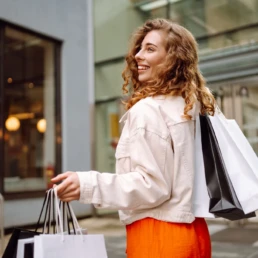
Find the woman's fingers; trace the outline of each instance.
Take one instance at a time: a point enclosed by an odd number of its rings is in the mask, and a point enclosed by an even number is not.
[[[69,197],[69,201],[74,200],[78,200],[80,197],[80,185],[78,175],[74,172],[66,172],[65,174],[64,172],[64,177],[60,177],[64,179],[63,182],[56,186],[57,188],[57,194],[61,201],[68,201],[67,197],[68,199]],[[59,176],[58,180],[60,178]]]
[[[66,184],[66,189],[65,187],[62,191],[62,187],[61,190],[58,190],[58,196],[61,197],[65,195],[68,195],[75,192],[77,189],[77,187],[72,183],[70,184]],[[63,183],[59,185],[59,186],[63,186],[61,185],[66,182],[64,181]]]
[[[73,191],[75,192],[68,193],[61,196],[58,198],[62,201],[67,202],[75,200],[79,200],[80,196],[80,192],[78,191]]]
[[[65,198],[60,199],[62,198],[59,199],[63,202],[70,202],[75,200],[79,200],[77,199],[76,199],[73,197],[69,197]]]
[[[68,194],[68,195],[72,193],[75,193],[80,190],[79,187],[78,187],[73,183],[69,184],[68,184],[66,188],[62,191],[59,192],[59,195],[60,197]]]
[[[67,188],[66,191],[58,195],[59,199],[63,201],[67,201],[69,198],[69,201],[74,200],[79,200],[80,196],[80,189],[73,186],[71,186]]]
[[[57,192],[58,194],[62,193],[67,186],[68,184],[69,186],[69,180],[66,180],[73,174],[75,173],[73,172],[67,171],[69,172],[67,172],[60,174],[50,180],[54,183],[57,183],[61,181],[64,181],[57,186],[55,185],[57,188]]]
[[[73,172],[69,171],[58,175],[50,180],[53,182],[56,183],[66,179],[71,173],[75,173]]]

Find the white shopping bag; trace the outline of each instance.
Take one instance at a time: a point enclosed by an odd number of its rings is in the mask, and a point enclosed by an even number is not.
[[[201,136],[200,121],[199,116],[196,117],[195,150],[195,169],[194,180],[193,195],[192,202],[193,212],[195,217],[214,218],[215,218],[214,214],[210,213],[209,212],[209,203],[210,201],[206,184],[204,165],[202,147],[201,140]]]
[[[55,204],[55,213],[57,225],[56,224],[57,234],[44,234],[34,237],[34,258],[99,258],[107,258],[107,254],[103,235],[84,235],[80,227],[70,204],[68,203],[69,208],[73,222],[75,226],[75,232],[80,234],[76,235],[69,235],[65,234],[63,227],[63,212],[60,212],[60,208],[58,204],[58,199],[56,189],[53,189],[55,196],[54,200]]]
[[[49,235],[45,234],[45,235],[34,236],[35,241],[34,242],[34,258],[95,258],[107,258],[105,243],[103,235]]]
[[[235,120],[229,120],[225,118],[222,114],[216,112],[215,116],[209,116],[211,122],[219,144],[224,162],[231,181],[236,194],[245,214],[258,210],[258,159],[256,155],[248,141],[237,124]]]
[[[28,244],[34,243],[34,238],[30,238],[26,239],[22,239],[18,240],[17,252],[16,257],[17,258],[24,258],[25,256],[24,257],[25,253],[25,245]]]

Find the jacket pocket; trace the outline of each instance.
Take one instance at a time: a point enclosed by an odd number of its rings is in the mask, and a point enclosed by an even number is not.
[[[130,172],[131,169],[130,160],[129,146],[129,142],[125,141],[119,141],[118,145],[117,146],[115,155],[116,161],[116,173],[121,174]]]

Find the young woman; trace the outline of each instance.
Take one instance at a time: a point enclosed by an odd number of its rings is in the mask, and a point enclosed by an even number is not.
[[[195,118],[199,113],[207,112],[214,115],[215,101],[198,69],[197,43],[191,33],[181,26],[164,19],[156,19],[148,21],[134,33],[129,51],[126,58],[127,65],[123,73],[124,83],[123,87],[124,93],[130,94],[125,106],[127,111],[121,120],[124,126],[116,151],[116,174],[106,173],[100,173],[95,171],[83,172],[66,172],[52,179],[54,183],[64,180],[57,187],[58,194],[61,200],[66,201],[79,200],[84,203],[93,203],[97,208],[118,208],[121,221],[126,225],[127,235],[127,258],[211,258],[211,247],[209,235],[206,223],[203,218],[195,218],[192,209],[192,200],[194,169],[194,142]]]

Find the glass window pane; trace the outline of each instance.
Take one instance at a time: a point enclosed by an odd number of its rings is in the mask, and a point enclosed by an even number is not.
[[[257,85],[253,85],[255,86],[241,86],[237,88],[239,97],[241,99],[240,103],[242,110],[242,129],[248,140],[252,146],[258,156],[258,106],[257,102],[258,96],[258,89]]]
[[[238,84],[231,84],[219,87],[214,90],[215,95],[217,102],[224,114],[228,119],[235,119],[251,145],[258,156],[258,107],[257,103],[258,95],[258,90],[257,83],[253,82],[246,84],[241,82]]]
[[[96,169],[99,171],[111,172],[115,172],[115,152],[116,148],[122,129],[123,123],[119,123],[120,118],[124,112],[123,104],[122,104],[120,99],[116,99],[118,100],[113,100],[102,103],[98,103],[96,106],[96,136],[97,134],[96,141]]]
[[[5,156],[4,173],[5,171],[4,186],[5,192],[17,192],[35,190],[46,190],[48,182],[46,175],[47,172],[51,173],[55,164],[55,118],[54,113],[55,109],[54,102],[55,97],[54,92],[54,44],[37,36],[19,31],[6,26],[5,33],[4,75],[4,97],[5,101],[4,112],[5,127],[4,140],[4,152]]]
[[[178,22],[192,31],[196,37],[213,34],[236,28],[250,24],[257,23],[258,19],[258,0],[215,0],[217,1],[209,0],[169,0],[165,1],[155,0],[139,0],[137,1],[132,1],[136,6],[152,18],[157,17],[166,17],[171,19],[176,22]]]
[[[257,26],[255,27],[258,21],[258,0],[231,0],[227,1],[223,0],[171,0],[164,1],[156,0],[131,0],[138,8],[145,11],[140,13],[143,13],[148,17],[152,18],[161,17],[168,18],[175,22],[176,22],[190,30],[198,40],[199,45],[201,50],[201,54],[217,49],[248,43],[258,42]],[[217,35],[215,36],[209,37],[212,35]],[[169,5],[166,3],[170,2]]]

